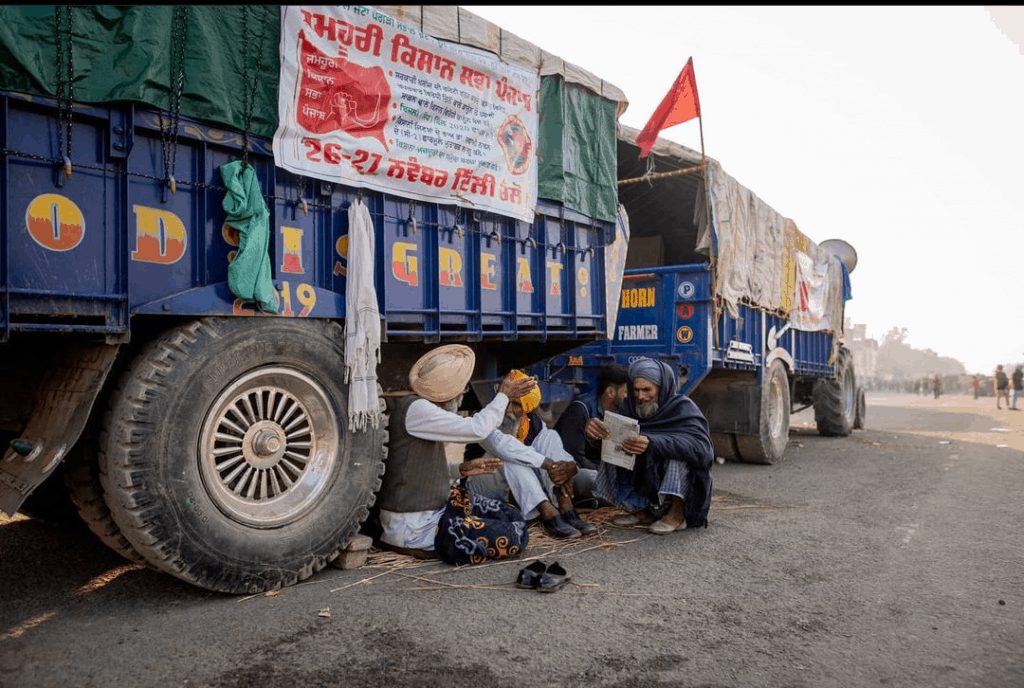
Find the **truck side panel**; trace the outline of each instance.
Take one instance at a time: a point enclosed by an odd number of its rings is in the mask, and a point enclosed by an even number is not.
[[[832,334],[798,331],[786,327],[786,318],[744,305],[739,306],[737,319],[723,312],[714,323],[711,290],[711,270],[707,263],[661,268],[627,270],[623,283],[618,320],[612,340],[595,342],[562,356],[553,357],[547,364],[548,373],[583,388],[591,383],[598,366],[612,362],[627,365],[643,356],[663,359],[680,373],[680,393],[691,394],[706,379],[720,371],[749,372],[758,383],[762,382],[766,360],[772,352],[768,346],[769,332],[779,333],[775,345],[783,354],[791,373],[800,378],[833,377]]]
[[[255,315],[254,305],[234,298],[227,288],[227,268],[240,242],[236,231],[225,226],[219,167],[240,156],[241,136],[182,119],[176,146],[162,136],[157,114],[130,106],[94,107],[75,105],[71,177],[65,177],[55,164],[59,130],[56,108],[48,99],[1,93],[6,154],[3,162],[2,309],[0,333],[36,329],[127,334],[129,314]],[[268,142],[254,138],[251,159],[268,202],[272,236],[270,259],[282,317],[343,318],[347,263],[348,204],[361,193],[375,220],[378,298],[389,336],[435,341],[445,338],[542,340],[598,337],[605,329],[603,246],[611,239],[614,226],[568,211],[556,204],[541,202],[533,225],[490,214],[352,189],[292,175],[273,166]],[[174,156],[178,191],[172,193],[164,181],[166,156]]]

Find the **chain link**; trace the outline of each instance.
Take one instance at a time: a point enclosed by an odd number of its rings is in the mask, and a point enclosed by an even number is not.
[[[164,179],[160,177],[143,173],[127,171],[118,167],[113,168],[79,163],[75,167],[111,174],[149,180],[162,183]],[[61,162],[48,157],[15,149],[3,148],[0,152],[5,157],[9,155],[51,164]],[[221,193],[227,192],[226,187],[198,181],[178,181],[181,185],[203,190],[215,191]],[[371,216],[401,224],[408,223],[410,219],[370,210]],[[268,194],[262,194],[266,200],[275,201],[289,205],[295,204],[297,199]],[[308,204],[308,208],[329,210],[333,211],[342,209],[342,206],[314,202]],[[420,226],[448,229],[454,226],[434,221],[425,220],[416,222]],[[301,199],[304,192],[306,181],[304,177],[298,177],[299,199]],[[456,215],[457,223],[465,227],[464,217]],[[466,229],[467,233],[476,230]]]
[[[171,118],[169,125],[165,126],[163,111],[158,109],[158,122],[160,130],[164,177],[163,182],[169,185],[173,193],[176,189],[176,155],[182,93],[185,79],[185,45],[187,37],[188,17],[189,6],[175,6],[173,10],[171,30],[170,50],[169,107]]]
[[[104,173],[143,179],[164,183],[165,179],[160,177],[143,173],[127,171],[118,167],[108,167],[77,163],[76,168],[98,171]],[[61,162],[48,157],[15,149],[3,148],[0,152],[5,157],[9,155],[51,164]],[[202,190],[215,191],[221,193],[227,192],[226,187],[198,181],[179,181],[178,184]],[[383,212],[370,210],[370,215],[378,219],[389,220],[400,225],[409,223],[410,219],[387,214]],[[418,226],[448,230],[453,229],[454,225],[425,220],[416,222]],[[297,199],[268,194],[262,194],[266,200],[279,202],[288,205],[296,204]],[[456,213],[456,225],[461,225],[467,233],[479,233],[486,237],[492,234],[484,234],[482,230],[475,230],[465,225],[465,216]],[[308,208],[334,211],[341,210],[342,206],[314,202],[308,204]],[[302,200],[306,186],[306,178],[298,176],[298,200]]]
[[[250,42],[249,38],[248,21],[250,8],[247,4],[242,7],[242,61],[243,105],[243,117],[247,118],[247,114],[249,109],[248,104],[249,80],[249,50]],[[243,169],[248,165],[249,149],[249,132],[248,121],[246,121],[242,132],[243,146],[242,155]]]
[[[243,112],[244,124],[242,133],[243,141],[243,148],[242,157],[243,165],[248,165],[250,149],[249,139],[255,110],[257,87],[260,82],[262,63],[262,51],[268,23],[266,20],[259,22],[261,27],[257,37],[257,41],[254,56],[250,59],[249,16],[251,9],[249,5],[244,5],[243,10],[242,24],[243,58],[242,72],[243,90]],[[254,69],[250,72],[250,62],[254,62]]]
[[[56,53],[56,95],[58,103],[58,146],[59,154],[63,159],[57,163],[63,163],[66,174],[70,175],[71,171],[74,86],[73,23],[72,5],[63,6],[55,5],[54,14]]]

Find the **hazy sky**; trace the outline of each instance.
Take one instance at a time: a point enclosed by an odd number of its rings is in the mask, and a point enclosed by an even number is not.
[[[1024,361],[1024,9],[848,7],[840,8],[646,7],[465,7],[469,10],[620,87],[631,103],[619,121],[641,129],[691,55],[701,104],[706,152],[736,179],[798,225],[816,243],[835,236],[851,243],[859,253],[847,315],[868,325],[868,335],[880,339],[891,326],[907,326],[909,344],[960,359],[971,372],[990,372],[997,363]],[[662,132],[662,136],[699,150],[699,124],[693,120]]]

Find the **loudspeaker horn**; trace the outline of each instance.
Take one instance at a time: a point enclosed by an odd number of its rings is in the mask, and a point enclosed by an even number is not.
[[[857,265],[858,259],[856,250],[847,242],[840,239],[830,239],[822,242],[819,246],[829,252],[838,257],[846,267],[848,272],[852,273]]]

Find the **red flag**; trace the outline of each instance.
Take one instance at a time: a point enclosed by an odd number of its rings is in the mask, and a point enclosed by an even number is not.
[[[670,127],[700,116],[700,107],[691,57],[643,129],[637,137],[636,142],[640,149],[640,158],[646,157],[656,140],[660,131]]]

